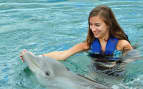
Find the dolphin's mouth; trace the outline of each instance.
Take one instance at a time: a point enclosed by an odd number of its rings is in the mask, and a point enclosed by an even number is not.
[[[22,55],[24,62],[26,62],[30,68],[33,72],[36,72],[36,70],[40,70],[41,67],[40,66],[39,62],[37,58],[37,56],[36,56],[30,52],[26,51],[28,52],[26,52]]]
[[[30,59],[31,60],[31,64],[32,68],[39,69],[40,71],[40,66],[34,61]]]
[[[32,59],[28,59],[31,61],[32,65],[33,65],[38,68],[40,69],[40,66]]]

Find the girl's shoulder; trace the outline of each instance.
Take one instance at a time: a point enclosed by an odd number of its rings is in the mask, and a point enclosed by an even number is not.
[[[132,48],[131,44],[126,40],[119,40],[117,46],[118,51],[119,50],[123,50],[121,51],[126,50],[131,50]]]

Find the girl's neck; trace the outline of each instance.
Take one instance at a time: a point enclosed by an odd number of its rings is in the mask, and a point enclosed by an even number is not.
[[[98,39],[101,41],[107,42],[109,38],[109,35],[108,34],[103,37]]]

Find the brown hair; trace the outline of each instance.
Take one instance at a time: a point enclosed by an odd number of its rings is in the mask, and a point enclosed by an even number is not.
[[[109,7],[103,5],[99,5],[101,6],[98,6],[91,11],[88,18],[88,32],[87,36],[86,41],[89,47],[90,47],[90,46],[95,38],[93,33],[90,28],[90,24],[89,21],[91,17],[98,16],[102,18],[107,26],[109,27],[109,36],[112,36],[118,38],[120,40],[124,39],[125,40],[129,41],[127,36],[123,30],[118,23],[112,11]]]

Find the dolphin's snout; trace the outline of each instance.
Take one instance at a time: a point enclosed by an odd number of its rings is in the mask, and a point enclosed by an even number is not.
[[[22,61],[23,63],[24,61],[24,57],[23,57],[26,51],[27,53],[27,51],[25,48],[24,50],[20,52],[20,58]]]

